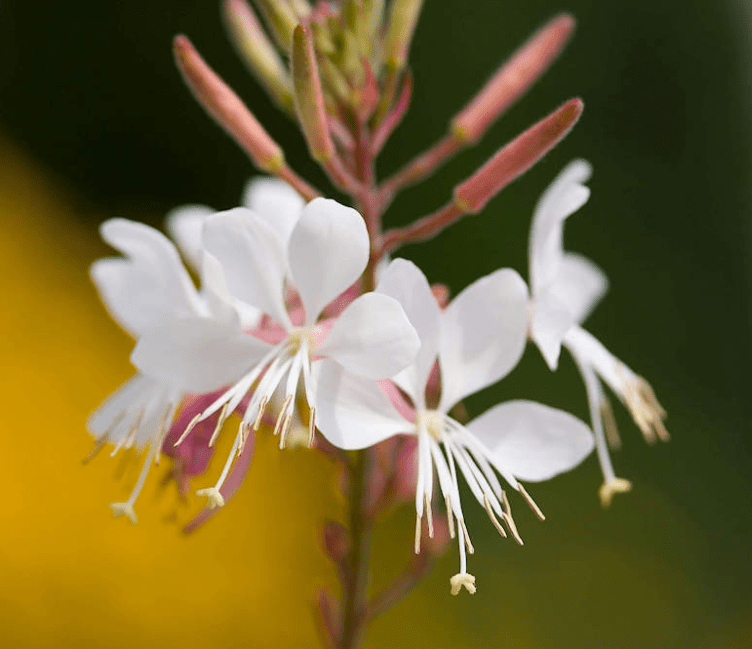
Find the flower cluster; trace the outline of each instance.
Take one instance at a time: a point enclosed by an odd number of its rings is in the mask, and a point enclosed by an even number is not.
[[[464,484],[500,535],[522,542],[510,505],[523,500],[541,520],[545,517],[524,484],[544,481],[575,467],[595,449],[604,475],[599,497],[605,507],[631,484],[615,476],[608,450],[619,443],[604,384],[624,403],[648,442],[667,439],[663,411],[647,382],[614,357],[581,325],[608,288],[604,274],[589,260],[563,250],[563,222],[588,200],[590,165],[578,159],[566,167],[543,194],[531,219],[529,286],[514,269],[504,268],[478,279],[451,300],[447,287],[431,284],[416,264],[393,256],[400,246],[429,239],[466,216],[480,212],[496,194],[531,167],[566,136],[584,110],[580,98],[570,99],[501,148],[482,166],[454,188],[446,205],[401,227],[384,230],[381,218],[398,192],[430,175],[453,156],[483,138],[493,123],[554,63],[573,31],[574,19],[566,13],[552,18],[506,61],[450,122],[444,136],[388,178],[377,179],[374,161],[407,112],[413,88],[407,58],[423,0],[344,0],[311,4],[306,0],[257,0],[264,24],[245,0],[223,0],[227,27],[241,57],[281,109],[296,119],[312,157],[357,210],[325,198],[292,168],[279,145],[183,35],[173,43],[178,69],[199,103],[269,177],[250,182],[239,207],[222,212],[194,205],[170,213],[166,225],[178,247],[156,229],[117,218],[102,225],[102,237],[124,256],[95,262],[90,273],[110,313],[137,342],[130,358],[138,373],[105,402],[88,420],[98,444],[145,449],[143,469],[127,502],[112,504],[113,512],[136,522],[134,506],[150,467],[163,453],[173,459],[173,475],[184,494],[207,471],[218,437],[232,429],[232,445],[216,483],[197,489],[207,506],[185,529],[200,525],[226,504],[250,469],[257,435],[274,434],[281,448],[307,446],[330,455],[340,466],[349,525],[325,521],[323,544],[342,581],[341,605],[325,590],[317,599],[329,647],[357,648],[367,622],[408,593],[435,557],[456,540],[460,566],[450,581],[452,594],[477,589],[466,556],[474,552],[461,497]],[[526,399],[502,403],[471,419],[462,400],[511,374],[529,341],[537,346],[552,371],[565,347],[583,376],[592,426],[567,413]],[[369,600],[367,586],[369,533],[380,512],[412,501],[416,510],[415,561],[393,584]]]
[[[605,276],[590,261],[562,250],[563,220],[587,201],[588,164],[576,160],[564,170],[542,197],[534,214],[530,244],[531,293],[518,273],[506,267],[476,281],[442,307],[421,270],[404,258],[381,265],[375,291],[361,293],[358,281],[368,261],[369,241],[362,217],[354,210],[320,197],[306,204],[283,182],[264,178],[250,184],[242,207],[216,213],[206,208],[184,208],[171,214],[167,222],[186,260],[200,273],[201,291],[196,289],[174,245],[162,233],[142,224],[115,218],[102,225],[102,236],[126,257],[100,260],[92,266],[92,276],[112,316],[138,341],[130,359],[139,372],[93,414],[88,425],[101,443],[148,448],[143,470],[128,501],[112,505],[114,513],[137,521],[133,506],[151,464],[163,450],[176,458],[178,448],[209,452],[225,421],[234,413],[241,419],[218,482],[197,492],[207,498],[209,510],[223,505],[250,466],[249,443],[267,416],[281,445],[314,445],[316,430],[333,446],[345,450],[369,448],[395,436],[413,436],[417,441],[414,475],[416,521],[415,552],[420,552],[423,520],[433,537],[435,512],[439,499],[451,538],[458,538],[460,570],[452,579],[452,592],[475,590],[474,577],[467,572],[466,551],[473,551],[460,500],[460,474],[500,534],[521,541],[500,476],[543,520],[543,514],[521,483],[546,480],[579,464],[596,445],[606,480],[600,492],[605,505],[628,482],[615,478],[607,453],[601,416],[605,401],[598,376],[625,402],[643,432],[665,438],[661,411],[647,383],[610,355],[580,324],[606,290]],[[570,351],[585,379],[594,432],[572,415],[532,401],[502,403],[465,424],[450,414],[465,397],[502,379],[514,369],[529,338],[537,345],[553,370],[562,344]],[[172,426],[180,402],[185,402],[184,413]]]

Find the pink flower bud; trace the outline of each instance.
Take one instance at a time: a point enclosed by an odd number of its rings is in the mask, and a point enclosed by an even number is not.
[[[349,535],[347,530],[341,523],[334,521],[325,521],[324,526],[323,541],[324,549],[332,560],[338,564],[342,563],[347,557],[350,546]]]
[[[537,80],[557,57],[570,37],[575,25],[574,18],[568,14],[561,14],[553,19],[533,35],[491,78],[480,91],[452,121],[452,132],[459,140],[471,142],[479,140],[491,124]]]
[[[405,65],[413,36],[424,0],[392,0],[391,9],[385,47],[387,65],[396,70],[401,70]]]
[[[454,203],[466,213],[476,213],[482,210],[491,198],[531,167],[549,151],[570,131],[581,115],[584,103],[579,99],[572,99],[548,116],[530,128],[500,150],[482,167],[469,178],[454,189]]]
[[[284,167],[284,156],[280,147],[269,135],[239,98],[207,64],[185,36],[180,35],[174,39],[174,52],[178,67],[185,81],[199,102],[209,114],[245,150],[260,169],[273,173],[277,172]]]
[[[317,161],[324,162],[332,159],[335,152],[333,143],[330,136],[324,98],[314,52],[310,28],[306,25],[298,25],[293,32],[291,62],[296,110],[312,157]]]

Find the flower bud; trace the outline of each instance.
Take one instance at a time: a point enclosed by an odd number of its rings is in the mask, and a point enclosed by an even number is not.
[[[466,213],[477,213],[503,188],[530,168],[558,143],[571,129],[579,118],[584,107],[581,99],[572,99],[548,116],[524,132],[500,150],[482,167],[469,178],[454,189],[454,203]]]
[[[291,58],[293,82],[296,108],[311,155],[316,161],[328,161],[334,156],[334,146],[329,133],[328,120],[312,41],[310,28],[305,25],[300,25],[295,28],[292,43],[292,53]]]
[[[239,54],[251,72],[263,86],[272,98],[285,110],[293,110],[292,85],[291,80],[274,45],[271,43],[252,9],[246,0],[225,0],[224,5],[225,24]]]
[[[280,147],[269,135],[239,98],[205,62],[187,38],[181,35],[174,39],[174,51],[178,67],[185,81],[199,102],[209,114],[245,150],[259,169],[273,173],[279,171],[284,165],[284,156]]]
[[[464,142],[474,142],[480,139],[492,123],[540,77],[560,53],[572,33],[575,23],[574,19],[568,14],[561,14],[552,20],[532,36],[490,79],[481,90],[452,121],[451,129],[456,138]]]
[[[258,0],[257,4],[265,18],[266,22],[280,47],[286,52],[290,52],[293,32],[299,21],[298,17],[289,3],[285,0]]]
[[[350,545],[348,532],[342,524],[338,522],[329,520],[324,522],[324,533],[323,538],[324,544],[324,548],[328,555],[334,562],[338,564],[344,561],[347,557]]]
[[[385,52],[386,64],[395,70],[401,70],[405,66],[414,32],[423,4],[423,0],[394,0],[391,4],[391,11],[386,39]]]

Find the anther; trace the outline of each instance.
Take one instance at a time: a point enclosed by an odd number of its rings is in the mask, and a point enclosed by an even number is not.
[[[214,430],[209,442],[208,446],[211,447],[213,446],[225,422],[227,417],[227,413],[229,402],[226,402],[222,408]]]
[[[429,537],[432,538],[434,537],[434,530],[433,523],[431,502],[429,497],[427,493],[424,493],[425,508],[428,527]]]
[[[309,433],[308,444],[309,448],[313,447],[315,435],[315,421],[316,411],[315,407],[311,407],[309,417]]]
[[[258,411],[255,419],[253,423],[253,430],[256,431],[259,429],[267,403],[268,403],[268,397],[264,396],[261,400],[259,404]]]
[[[446,509],[448,525],[449,532],[451,540],[455,538],[455,524],[452,506],[449,496],[445,496]]]
[[[469,534],[463,518],[458,518],[460,524],[464,533],[464,539],[467,550],[469,554],[474,554],[474,548],[471,542]]]
[[[276,436],[281,430],[285,417],[288,408],[292,400],[292,395],[288,395],[285,399],[280,409],[275,426],[273,433]]]
[[[605,397],[603,397],[599,408],[601,419],[603,423],[604,430],[608,445],[612,449],[617,450],[621,448],[622,444],[612,407],[610,401]]]
[[[518,531],[511,512],[511,508],[505,491],[502,491],[502,507],[504,511],[503,520],[506,522],[510,532],[515,540],[520,546],[525,545]]]
[[[203,413],[198,413],[189,423],[185,430],[174,444],[174,448],[175,447],[179,446],[186,438],[201,418]]]
[[[492,523],[499,533],[503,538],[507,538],[507,534],[506,532],[493,511],[488,497],[484,493],[484,505],[488,515]]]
[[[519,491],[523,497],[526,501],[528,505],[538,518],[541,521],[545,521],[545,516],[538,506],[532,498],[526,491],[521,483],[518,482],[518,487]]]
[[[414,550],[415,554],[420,554],[421,538],[422,517],[416,515],[415,539],[414,546]]]

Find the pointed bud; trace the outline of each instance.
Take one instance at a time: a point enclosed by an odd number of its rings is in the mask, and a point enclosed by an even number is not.
[[[452,121],[451,129],[456,138],[465,142],[474,142],[479,140],[492,123],[536,81],[557,57],[570,37],[575,25],[574,18],[567,14],[561,14],[553,19],[538,31],[495,73],[482,89]]]
[[[290,52],[293,31],[298,24],[299,20],[290,4],[285,0],[257,0],[256,4],[262,13],[267,24],[275,39],[282,50],[286,52]]]
[[[386,38],[385,53],[386,64],[395,70],[401,70],[406,64],[410,46],[417,23],[423,4],[423,0],[394,0],[391,4],[391,10]]]
[[[216,122],[245,150],[260,169],[273,173],[279,171],[284,165],[284,156],[280,147],[269,135],[239,98],[204,61],[187,38],[181,35],[174,39],[174,51],[178,67],[185,81],[199,102]]]
[[[293,110],[292,85],[291,80],[276,49],[267,36],[254,12],[246,0],[225,0],[223,12],[226,26],[238,53],[251,72],[263,86],[271,97],[285,110]]]
[[[498,192],[530,168],[550,150],[570,131],[581,115],[584,106],[580,99],[572,99],[548,116],[530,128],[500,150],[482,167],[471,177],[456,187],[454,191],[454,204],[467,213],[476,213],[482,210],[490,199],[494,197]]]
[[[322,89],[317,67],[310,29],[307,25],[297,25],[293,35],[291,60],[296,109],[312,156],[316,161],[328,161],[334,156],[334,146],[329,133],[328,122]]]

